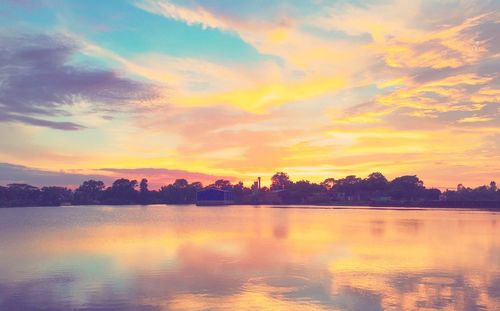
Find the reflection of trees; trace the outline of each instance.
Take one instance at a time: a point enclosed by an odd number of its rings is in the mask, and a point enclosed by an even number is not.
[[[406,232],[410,234],[418,234],[421,229],[423,226],[423,222],[419,220],[415,219],[403,219],[399,221],[398,220],[397,225],[401,231]]]

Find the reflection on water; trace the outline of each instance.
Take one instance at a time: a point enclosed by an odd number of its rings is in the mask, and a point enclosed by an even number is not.
[[[309,310],[400,310],[429,309],[456,310],[500,310],[500,213],[477,211],[336,209],[276,209],[245,206],[232,207],[156,206],[108,207],[91,207],[31,208],[0,209],[0,310],[36,309],[199,310],[215,309],[236,310],[248,309]]]

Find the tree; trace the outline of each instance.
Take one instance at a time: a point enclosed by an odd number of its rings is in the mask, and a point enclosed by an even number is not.
[[[40,205],[45,206],[59,206],[63,203],[71,202],[72,197],[72,193],[70,189],[62,187],[50,186],[52,187],[42,187],[40,197]]]
[[[79,204],[99,204],[103,196],[103,189],[106,187],[102,181],[94,180],[87,180],[89,181],[84,181],[82,185],[75,190],[74,195],[74,203]]]
[[[148,180],[145,178],[143,178],[140,183],[139,186],[139,202],[142,204],[147,204],[151,202],[151,196],[150,192],[148,188]]]
[[[459,184],[456,191],[448,190],[441,197],[441,190],[430,188],[425,188],[423,182],[415,175],[400,176],[389,182],[380,172],[374,172],[364,179],[352,175],[336,180],[330,177],[319,184],[303,180],[292,182],[287,174],[283,172],[278,172],[271,177],[272,182],[271,191],[266,187],[262,187],[259,192],[253,191],[242,183],[232,184],[229,180],[219,179],[210,186],[233,192],[236,203],[273,203],[277,202],[289,204],[326,204],[331,203],[333,198],[341,199],[370,201],[380,203],[388,200],[388,196],[401,202],[387,202],[391,204],[421,205],[430,201],[445,200],[456,206],[499,206],[500,198],[500,191],[494,181],[480,187],[472,188]],[[0,186],[0,206],[56,206],[71,200],[76,204],[148,204],[152,203],[185,204],[195,203],[196,197],[196,192],[204,187],[200,182],[189,183],[186,179],[176,179],[173,184],[161,187],[159,191],[148,189],[148,181],[145,177],[139,183],[135,180],[122,179],[115,180],[111,186],[104,190],[105,186],[102,181],[94,180],[86,180],[73,192],[68,188],[54,186],[38,188],[27,184],[17,183],[10,184],[6,187]],[[436,202],[435,206],[440,206],[444,202]],[[454,204],[458,202],[465,204]]]
[[[333,178],[327,178],[320,184],[327,190],[331,190],[336,183],[335,179]]]
[[[252,193],[252,191],[244,186],[243,181],[242,183],[241,181],[236,184],[232,186],[232,190],[234,197],[235,201],[239,202],[243,202],[244,201],[246,196],[248,196],[249,197]]]
[[[131,180],[122,178],[114,181],[111,187],[107,188],[105,194],[105,202],[109,204],[132,204],[138,202],[138,193],[135,189],[138,184],[136,180]]]
[[[495,181],[491,181],[490,184],[489,190],[494,192],[497,191],[497,186]]]
[[[272,183],[271,186],[271,190],[283,190],[285,189],[292,183],[287,173],[282,172],[278,172],[273,175],[271,179]]]
[[[135,190],[135,189],[137,186],[138,185],[137,180],[128,180],[130,179],[120,178],[122,179],[118,179],[113,182],[112,187],[113,189],[128,190]]]
[[[2,186],[0,186],[0,207],[9,205],[8,204],[7,199],[7,188]]]
[[[297,182],[290,184],[288,193],[287,193],[289,197],[288,200],[285,197],[283,201],[285,202],[289,201],[291,203],[295,202],[296,203],[308,203],[311,197],[320,193],[325,192],[325,188],[318,184],[310,182],[306,180],[301,180]]]
[[[196,200],[196,191],[202,189],[202,185],[200,182],[196,182],[189,184],[187,180],[183,179],[176,179],[174,183],[167,186],[161,186],[159,193],[160,201],[167,204],[185,204],[194,203]]]
[[[173,185],[175,188],[182,189],[186,188],[189,184],[187,180],[185,179],[176,179]]]
[[[201,190],[203,187],[202,183],[200,182],[194,182],[190,184],[190,188],[191,187],[197,190]]]
[[[140,183],[139,187],[140,189],[140,193],[143,194],[147,193],[149,192],[148,187],[148,180],[145,178],[143,178]]]
[[[231,190],[233,186],[229,180],[220,179],[216,181],[215,182],[212,186],[218,189],[225,190]]]
[[[423,182],[415,175],[409,175],[405,176],[401,176],[396,178],[390,182],[390,192],[393,199],[398,200],[415,200],[421,195],[424,189]]]
[[[363,182],[364,186],[364,190],[371,191],[371,192],[378,191],[382,191],[386,190],[389,183],[385,176],[382,174],[378,172],[374,172],[369,175]]]
[[[441,191],[438,189],[433,188],[429,189],[425,189],[425,187],[421,195],[423,199],[427,201],[434,201],[439,200],[440,194],[441,196]]]
[[[354,175],[350,175],[338,180],[337,181],[333,188],[334,192],[339,194],[343,194],[347,199],[354,200],[359,200],[359,195],[361,188],[362,183],[363,179],[359,178]]]
[[[40,189],[36,187],[27,184],[17,183],[9,184],[8,183],[6,191],[7,206],[20,206],[18,207],[27,206],[34,206],[39,205]]]

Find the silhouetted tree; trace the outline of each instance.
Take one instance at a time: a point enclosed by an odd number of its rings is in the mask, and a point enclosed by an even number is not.
[[[183,179],[176,179],[174,183],[167,186],[161,186],[159,193],[160,199],[162,203],[173,204],[185,204],[194,203],[196,199],[196,191],[201,189],[202,185],[198,182],[191,184],[189,184],[187,180]]]
[[[145,178],[143,178],[140,183],[139,186],[139,202],[142,204],[146,204],[151,203],[151,199],[150,192],[148,188],[148,180]]]
[[[108,204],[132,204],[138,202],[138,193],[135,189],[138,184],[136,180],[131,180],[123,178],[114,181],[111,187],[107,188],[104,195],[105,197],[104,202]]]
[[[213,185],[210,186],[217,188],[217,189],[226,190],[231,190],[233,186],[229,180],[220,179],[216,181],[215,182]]]
[[[284,203],[297,203],[302,204],[309,203],[312,197],[326,191],[324,187],[320,185],[304,180],[302,180],[295,183],[290,183],[287,191],[288,198],[284,198]]]
[[[87,180],[89,181],[84,181],[82,185],[77,188],[74,193],[74,204],[99,204],[103,197],[103,191],[105,187],[104,183],[102,181],[92,180]]]
[[[249,188],[244,186],[244,184],[240,181],[232,187],[232,191],[236,202],[247,203],[253,202],[252,201],[252,197],[253,191]]]
[[[272,183],[271,186],[271,190],[283,190],[287,188],[291,183],[291,181],[287,173],[282,172],[278,172],[273,175],[271,179]]]
[[[362,179],[357,177],[354,175],[349,175],[342,179],[338,179],[336,184],[334,185],[333,189],[335,193],[340,194],[349,200],[358,200],[360,193],[361,189]]]
[[[457,191],[453,191],[449,190],[444,193],[445,196],[448,201],[458,202],[460,201],[464,202],[483,201],[500,201],[500,190],[497,189],[496,183],[493,181],[487,186],[485,185],[477,187],[473,189],[465,186],[457,187]]]
[[[40,189],[36,187],[26,184],[14,183],[12,184],[8,184],[6,190],[6,194],[7,206],[23,207],[24,206],[35,206],[39,205],[40,199]]]
[[[174,187],[178,189],[182,189],[186,188],[189,184],[187,180],[185,179],[176,179],[173,185]]]
[[[140,184],[139,188],[141,193],[145,193],[149,192],[148,187],[148,180],[145,178],[143,178],[140,183]]]
[[[193,182],[192,184],[191,182],[191,187],[197,190],[201,190],[203,187],[202,183],[200,182]]]
[[[59,206],[64,203],[70,203],[72,199],[72,190],[62,187],[58,187],[52,186],[50,187],[42,187],[40,195],[40,202],[39,202],[41,206]]]
[[[209,186],[231,191],[237,203],[264,203],[268,202],[294,204],[329,204],[336,200],[340,201],[349,200],[354,204],[365,204],[369,202],[376,204],[426,205],[443,206],[443,200],[448,201],[455,206],[469,206],[473,207],[477,205],[492,207],[500,207],[500,191],[493,180],[487,185],[471,188],[459,184],[456,191],[448,190],[441,197],[441,190],[430,188],[425,188],[422,181],[416,175],[400,176],[390,182],[380,173],[376,172],[363,179],[352,175],[339,179],[329,178],[319,184],[304,180],[292,182],[287,174],[283,172],[277,172],[271,179],[271,191],[266,186],[257,191],[244,186],[242,182],[233,185],[229,180],[219,179]],[[72,200],[73,204],[146,204],[155,203],[178,204],[187,204],[194,203],[196,199],[196,192],[204,187],[200,182],[189,183],[186,179],[176,179],[173,184],[161,187],[159,191],[148,189],[148,180],[144,177],[138,186],[137,180],[130,180],[121,178],[114,181],[111,187],[104,190],[105,186],[102,181],[92,180],[84,181],[74,192],[64,187],[47,187],[39,188],[26,184],[15,183],[0,187],[0,206],[57,206]],[[395,201],[384,203],[391,198]]]
[[[391,195],[394,200],[417,200],[423,193],[424,188],[423,183],[417,176],[413,175],[404,176],[398,177],[391,181],[389,186]]]
[[[389,183],[385,176],[379,172],[375,172],[370,174],[367,178],[363,180],[363,189],[367,191],[374,192],[379,192],[386,191]]]
[[[2,186],[0,186],[0,207],[8,206],[7,203],[7,188]]]
[[[335,179],[333,178],[328,178],[324,180],[321,184],[326,190],[331,190],[336,183]]]
[[[438,189],[433,188],[427,189],[424,188],[424,189],[421,195],[421,199],[428,201],[434,201],[439,200],[440,194],[441,196],[441,191]]]
[[[359,190],[359,196],[361,200],[378,200],[382,197],[386,197],[389,183],[385,176],[378,172],[371,173],[367,178],[360,181]]]

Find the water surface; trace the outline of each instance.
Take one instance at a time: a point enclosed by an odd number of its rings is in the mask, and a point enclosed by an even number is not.
[[[280,209],[248,206],[222,207],[169,206],[75,206],[71,207],[0,209],[0,310],[38,309],[193,310],[420,310],[430,309],[453,310],[500,310],[500,213],[484,211],[442,210],[301,209],[295,208]]]

